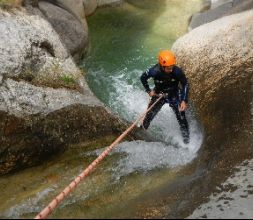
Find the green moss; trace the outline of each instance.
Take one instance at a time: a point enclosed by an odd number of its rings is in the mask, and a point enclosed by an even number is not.
[[[82,92],[82,88],[80,88],[80,86],[78,82],[79,77],[83,77],[80,73],[70,72],[66,72],[61,68],[59,63],[55,62],[52,66],[42,70],[37,69],[32,67],[28,67],[22,71],[22,73],[17,77],[13,77],[11,78],[18,81],[20,80],[24,80],[36,86],[49,87],[57,89],[58,88],[65,88]]]
[[[21,6],[22,2],[22,0],[0,0],[0,7],[6,9],[10,9],[12,8]]]
[[[1,5],[12,4],[16,1],[12,0],[0,0],[0,3]]]
[[[60,76],[60,78],[64,83],[68,85],[72,85],[76,83],[74,78],[72,76],[66,75],[62,75],[64,76]]]

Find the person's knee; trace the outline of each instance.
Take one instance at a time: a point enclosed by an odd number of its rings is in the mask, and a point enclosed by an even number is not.
[[[148,129],[149,125],[150,125],[150,121],[144,120],[142,126],[144,129]]]

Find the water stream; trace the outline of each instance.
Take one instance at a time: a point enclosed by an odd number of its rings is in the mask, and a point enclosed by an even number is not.
[[[96,96],[116,113],[126,120],[132,121],[146,109],[149,99],[140,82],[139,77],[145,69],[156,63],[156,57],[160,49],[169,49],[175,40],[187,31],[187,22],[191,15],[201,9],[202,0],[144,0],[140,1],[129,0],[120,7],[106,8],[101,9],[88,19],[91,43],[91,48],[87,58],[83,61],[82,68],[85,70],[89,85]],[[81,184],[60,206],[50,217],[55,218],[110,218],[123,216],[133,218],[135,214],[125,207],[135,204],[135,199],[146,193],[158,188],[176,178],[182,166],[189,164],[196,156],[202,142],[203,136],[194,115],[194,110],[192,105],[187,114],[190,123],[191,139],[190,144],[185,145],[182,140],[178,124],[172,111],[168,106],[164,106],[153,122],[148,132],[162,142],[152,142],[140,141],[124,142],[96,169],[94,173]],[[89,163],[93,161],[106,146],[96,150],[87,150],[86,147],[79,146],[71,148],[61,156],[39,166],[27,169],[16,174],[0,178],[0,184],[2,191],[0,195],[0,212],[0,218],[32,218],[84,169]]]

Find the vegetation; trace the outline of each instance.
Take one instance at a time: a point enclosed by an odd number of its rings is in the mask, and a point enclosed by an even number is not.
[[[0,7],[6,9],[16,7],[20,7],[22,4],[22,0],[0,0]]]
[[[23,80],[37,86],[42,86],[55,88],[65,88],[73,90],[82,91],[78,82],[78,79],[82,76],[81,73],[77,72],[73,72],[65,71],[58,61],[56,61],[51,65],[43,69],[40,65],[29,66],[25,68],[24,69],[18,76],[19,77],[11,77],[15,80],[20,81],[18,80]],[[35,60],[33,63],[36,62]]]
[[[68,85],[75,84],[75,80],[72,76],[68,75],[64,75],[59,78],[64,82],[64,83]]]

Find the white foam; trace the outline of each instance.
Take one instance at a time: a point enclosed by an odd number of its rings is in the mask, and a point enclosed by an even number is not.
[[[159,142],[147,142],[138,140],[140,141],[125,142],[121,143],[112,153],[111,155],[119,153],[123,155],[116,163],[116,166],[112,167],[113,175],[117,179],[123,176],[136,172],[144,172],[160,168],[173,168],[187,164],[195,158],[196,153],[190,151],[189,148],[179,148]],[[100,149],[93,152],[90,152],[89,155],[95,153],[97,156],[101,154],[104,149]]]
[[[110,104],[111,107],[122,115],[125,119],[129,121],[133,121],[145,111],[149,102],[149,98],[147,94],[144,90],[139,88],[141,83],[139,79],[142,72],[139,70],[135,70],[127,74],[130,79],[137,79],[133,82],[127,83],[126,78],[126,73],[122,72],[119,76],[113,78],[114,85],[116,92],[115,94],[111,95]],[[165,142],[175,144],[189,149],[193,152],[196,153],[202,144],[203,136],[200,129],[198,124],[194,117],[192,109],[187,110],[187,117],[189,122],[190,130],[190,144],[185,145],[183,142],[179,126],[174,113],[167,103],[165,104],[161,110],[154,119],[151,123],[149,130],[153,135],[160,138]]]
[[[190,162],[196,155],[189,153],[189,150],[185,148],[178,149],[170,145],[168,145],[158,142],[132,141],[134,142],[124,142],[117,148],[116,152],[123,152],[127,154],[124,158],[121,158],[118,162],[118,173],[121,175],[126,175],[133,172],[138,171],[147,171],[159,168],[168,167],[173,168]]]

